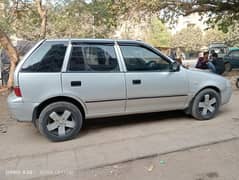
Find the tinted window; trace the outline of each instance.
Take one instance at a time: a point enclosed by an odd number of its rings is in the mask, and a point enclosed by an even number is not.
[[[81,45],[79,46],[73,46],[70,59],[69,60],[68,70],[71,71],[119,71],[118,63],[117,60],[113,46],[101,45]]]
[[[146,48],[137,46],[121,46],[121,50],[123,55],[126,66],[128,71],[165,71],[169,70],[169,63],[164,59],[160,56],[152,51]]]
[[[63,62],[67,46],[63,43],[51,42],[46,42],[40,46],[26,61],[22,67],[22,71],[25,72],[60,72]]]
[[[229,56],[239,57],[239,51],[232,51]]]

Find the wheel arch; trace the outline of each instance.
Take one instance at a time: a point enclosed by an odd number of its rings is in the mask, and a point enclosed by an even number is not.
[[[47,99],[42,102],[36,107],[35,107],[33,112],[32,119],[32,120],[35,125],[35,122],[39,117],[42,110],[48,105],[52,103],[62,101],[69,102],[73,104],[81,111],[83,118],[84,119],[85,119],[86,111],[86,109],[82,102],[81,102],[78,100],[72,97],[64,96],[55,96],[57,97],[52,97],[48,99]]]

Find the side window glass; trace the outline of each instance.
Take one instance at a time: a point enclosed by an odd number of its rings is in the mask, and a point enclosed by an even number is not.
[[[119,68],[115,52],[113,46],[101,45],[81,45],[79,46],[73,46],[71,54],[69,61],[68,68],[69,71],[95,71],[99,72],[100,71],[104,72],[107,71],[112,72],[119,71]]]
[[[64,59],[67,46],[66,44],[57,42],[46,42],[40,46],[26,61],[23,65],[21,71],[24,72],[60,72],[62,67],[63,61]]]
[[[239,57],[239,51],[232,51],[229,56],[232,57]]]
[[[128,46],[120,46],[125,63],[128,71],[168,71],[169,69],[169,62],[168,62],[160,56],[152,51],[143,47],[136,46],[132,46],[126,45]]]

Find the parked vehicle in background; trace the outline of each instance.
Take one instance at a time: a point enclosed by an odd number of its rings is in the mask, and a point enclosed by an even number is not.
[[[216,54],[217,52],[218,58],[223,58],[229,51],[229,50],[228,46],[223,43],[211,43],[208,48],[210,55],[213,50]]]
[[[230,71],[235,68],[239,68],[239,49],[237,48],[232,49],[234,50],[229,51],[229,53],[228,54],[224,56],[223,60],[225,65],[226,71]]]
[[[156,49],[140,41],[95,39],[57,39],[55,40],[43,40],[34,47],[17,66],[14,77],[14,91],[8,98],[8,102],[9,108],[13,116],[20,121],[26,121],[33,122],[42,134],[53,141],[61,141],[71,139],[79,133],[83,123],[86,119],[104,117],[141,113],[175,110],[182,110],[199,120],[207,120],[213,118],[217,113],[220,106],[229,102],[232,93],[230,81],[220,76],[209,73],[187,69],[183,67],[173,60],[166,56]]]

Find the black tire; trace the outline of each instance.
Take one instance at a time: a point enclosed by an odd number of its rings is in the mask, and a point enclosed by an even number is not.
[[[49,105],[44,108],[40,114],[38,122],[38,128],[41,134],[47,137],[49,140],[54,141],[62,141],[69,140],[73,138],[77,135],[78,135],[82,126],[83,120],[81,111],[77,108],[74,104],[61,101],[63,102],[56,102]]]
[[[219,93],[212,89],[208,88],[199,92],[194,99],[192,105],[192,116],[198,120],[208,120],[213,118],[217,113],[219,109],[221,103],[221,99]],[[208,98],[208,102],[207,100]]]
[[[224,62],[225,72],[230,72],[232,70],[232,66],[229,62],[226,62],[225,64]]]

